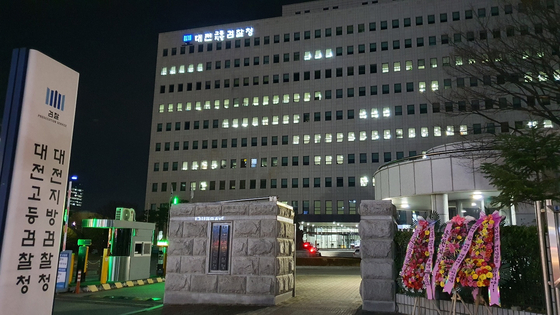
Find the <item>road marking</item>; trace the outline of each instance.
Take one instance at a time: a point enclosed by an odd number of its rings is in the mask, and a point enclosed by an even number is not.
[[[163,307],[163,304],[155,306],[148,308],[139,310],[126,313],[120,314],[121,315],[129,315],[138,314],[143,312],[147,312],[153,310]]]

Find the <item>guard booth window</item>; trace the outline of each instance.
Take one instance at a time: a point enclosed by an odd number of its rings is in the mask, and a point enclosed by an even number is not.
[[[221,273],[229,272],[229,259],[230,245],[231,223],[212,223],[211,235],[210,258],[210,272],[212,273],[216,272]]]

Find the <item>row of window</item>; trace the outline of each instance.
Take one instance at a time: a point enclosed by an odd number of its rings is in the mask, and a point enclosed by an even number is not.
[[[189,164],[192,171],[201,170],[206,170],[245,168],[289,166],[310,165],[310,158],[313,158],[313,165],[331,165],[336,164],[341,165],[345,163],[345,155],[341,154],[336,156],[328,155],[324,156],[316,155],[312,157],[303,155],[301,160],[299,156],[283,157],[260,158],[260,163],[258,158],[253,158],[229,159],[229,164],[227,159],[207,161],[207,160],[189,162],[184,160],[181,165],[181,170],[185,171],[189,170]],[[166,171],[179,171],[179,162],[154,162],[153,172]],[[359,153],[359,155],[353,154],[347,154],[346,164],[364,163],[368,163],[368,153]],[[375,152],[370,155],[371,158],[370,163],[379,163],[379,153]],[[388,162],[392,160],[391,152],[385,152],[383,158],[383,162]],[[404,158],[404,152],[399,150],[396,154],[396,160]],[[417,155],[417,151],[409,151],[409,158]]]
[[[381,139],[389,140],[394,138],[399,139],[407,138],[412,139],[418,136],[425,138],[429,136],[430,132],[428,127],[410,127],[408,128],[398,128],[394,129],[394,134],[391,129],[378,130],[353,132],[341,133],[332,133],[308,135],[293,135],[291,143],[293,145],[314,143],[317,144],[322,142],[327,143],[337,142],[338,143],[344,142],[345,137],[348,142],[372,140],[373,141]],[[502,132],[509,132],[511,127],[508,122],[503,122],[499,124],[491,122],[484,126],[478,122],[473,125],[470,132],[467,125],[463,124],[458,126],[458,130],[455,125],[448,125],[444,128],[440,126],[432,126],[432,136],[436,137],[461,135],[462,136],[468,135],[471,131],[473,134],[481,134],[484,132],[492,134],[496,133],[496,128]],[[209,142],[209,140],[196,140],[192,141],[192,147],[188,146],[191,142],[187,141],[183,141],[182,149],[187,150],[208,149],[210,144],[212,149],[218,148],[218,139],[214,139]],[[248,147],[248,138],[242,138],[239,144],[237,138],[231,138],[230,148],[243,147]],[[515,121],[514,125],[515,129],[522,129],[526,126],[536,126],[540,124],[535,121],[524,122],[522,121]],[[291,140],[287,134],[280,137],[282,145],[289,145]],[[271,145],[279,145],[279,136],[271,136]],[[163,151],[171,151],[171,142],[163,142]],[[544,120],[542,126],[546,128],[553,128],[551,120]],[[267,146],[269,142],[269,137],[261,137],[261,146]],[[181,142],[177,141],[173,143],[173,151],[179,151]],[[251,146],[254,147],[258,145],[258,137],[251,137]],[[220,148],[228,148],[228,139],[222,139]],[[158,142],[155,145],[155,152],[162,151],[162,143]]]
[[[194,45],[183,46],[179,48],[179,54],[184,55],[188,49],[189,53],[200,52],[204,52],[204,46],[206,46],[206,51],[222,50],[222,48],[231,49],[233,43],[233,47],[238,48],[242,47],[242,39],[233,40],[235,41],[225,41],[225,45],[221,42]],[[400,19],[385,20],[379,22],[379,30],[388,30],[390,25],[391,29],[398,29],[401,25],[404,27],[412,27],[413,18],[408,17],[402,19],[402,25]],[[487,17],[487,8],[478,8],[476,11],[471,9],[465,10],[463,16],[464,20],[473,19],[474,17],[483,18]],[[419,26],[424,25],[424,21],[428,24],[436,24],[436,14],[430,14],[424,19],[424,16],[418,16],[414,18],[414,25]],[[453,11],[450,15],[443,13],[439,13],[439,22],[444,23],[448,22],[449,18],[453,21],[459,21],[461,18],[461,11]],[[316,39],[324,37],[331,37],[333,34],[333,29],[331,27],[323,29],[315,29],[312,36]],[[356,28],[352,25],[347,25],[345,30],[347,35],[354,34],[355,30],[359,33],[366,33],[366,23],[359,23]],[[293,34],[289,33],[283,34],[282,39],[283,42],[298,41],[302,39],[301,32],[294,32]],[[168,48],[164,48],[162,54],[163,57],[177,55],[177,48],[171,48],[170,52]],[[490,8],[490,16],[498,16],[500,9],[497,5]],[[367,26],[368,31],[376,31],[378,26],[377,22],[370,22]],[[508,4],[504,6],[504,14],[510,14],[513,12],[513,6]],[[343,27],[339,26],[334,29],[334,35],[339,36],[343,35]],[[310,40],[312,32],[309,30],[303,32],[303,40]],[[261,42],[261,37],[253,37],[253,46],[260,46]],[[243,41],[243,47],[251,47],[251,38],[245,38]],[[267,45],[271,43],[271,36],[263,36],[263,44]],[[272,36],[273,43],[280,43],[281,37],[279,34]]]
[[[269,180],[265,179],[238,180],[202,181],[198,182],[194,181],[190,182],[190,191],[201,190],[201,191],[212,190],[232,190],[255,189],[297,188],[311,188],[309,187],[320,188],[322,184],[325,187],[357,187],[355,186],[366,187],[371,185],[376,186],[372,177],[370,181],[369,176],[363,176],[359,178],[360,183],[356,183],[356,177],[351,176],[346,179],[346,185],[344,177],[304,178],[291,178],[290,183],[288,178],[274,179]],[[172,182],[168,188],[168,183],[152,183],[152,192],[166,192],[169,188],[174,192],[178,191],[176,182]],[[180,182],[179,191],[186,191],[187,187],[187,182]]]

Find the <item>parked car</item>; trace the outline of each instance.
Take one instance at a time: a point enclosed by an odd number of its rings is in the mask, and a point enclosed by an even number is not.
[[[303,245],[303,249],[301,250],[296,250],[296,257],[321,257],[321,254],[319,250],[309,242],[305,242]]]
[[[357,248],[356,248],[353,254],[353,257],[360,258],[361,258],[361,256],[359,247]]]

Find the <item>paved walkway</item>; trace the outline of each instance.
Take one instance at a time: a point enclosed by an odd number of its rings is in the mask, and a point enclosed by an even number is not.
[[[266,307],[250,306],[220,306],[198,305],[182,305],[168,306],[141,313],[152,315],[160,314],[165,315],[193,314],[202,315],[210,314],[214,315],[229,314],[260,315],[288,315],[295,314],[300,315],[317,314],[324,315],[328,314],[347,315],[362,314],[361,307],[362,303],[359,290],[361,280],[359,267],[298,267],[298,272],[296,276],[296,296],[278,305]]]

